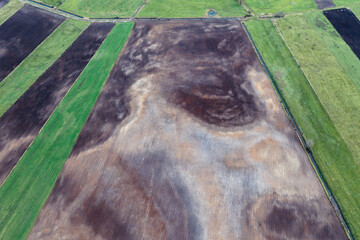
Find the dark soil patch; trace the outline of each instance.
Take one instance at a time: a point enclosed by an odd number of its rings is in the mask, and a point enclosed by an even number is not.
[[[0,119],[0,153],[7,151],[7,148],[11,147],[16,150],[12,153],[11,158],[0,159],[1,168],[0,183],[2,182],[22,155],[30,143],[35,137],[43,125],[46,121],[87,64],[95,53],[114,25],[111,23],[94,23],[89,26],[77,39],[65,53],[46,71]],[[6,145],[11,141],[14,141],[11,146]]]
[[[0,8],[1,8],[6,5],[9,1],[10,0],[0,0]]]
[[[358,18],[354,14],[351,10],[344,8],[340,9],[323,11],[323,13],[331,23],[344,40],[350,47],[360,60],[360,22]]]
[[[18,11],[0,26],[0,82],[11,72],[45,39],[66,19],[59,15],[54,14],[31,6],[26,5]]]
[[[335,5],[333,1],[334,0],[314,0],[318,7],[318,9],[323,9],[333,7],[335,7]]]

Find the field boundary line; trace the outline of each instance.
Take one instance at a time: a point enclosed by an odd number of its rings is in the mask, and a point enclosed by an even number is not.
[[[27,152],[31,147],[39,135],[47,124],[50,119],[58,108],[61,103],[68,94],[75,84],[79,79],[82,74],[93,58],[111,31],[112,30],[110,30],[99,47],[89,61],[85,66],[77,78],[69,88],[65,95],[63,97],[53,111],[49,117],[43,125],[39,131],[36,135],[36,136],[33,140],[29,145],[20,158],[16,164],[9,173],[7,177],[5,179],[0,186],[0,188],[2,187],[9,177],[14,170],[18,165],[19,163],[23,158]],[[72,43],[69,48],[74,44]],[[65,53],[64,51],[63,55]]]
[[[269,70],[266,65],[264,60],[263,60],[262,56],[256,46],[254,41],[249,32],[245,24],[242,21],[242,25],[252,44],[257,55],[262,65],[277,96],[288,118],[291,122],[295,129],[296,133],[307,156],[319,180],[329,200],[336,211],[336,214],[347,236],[350,240],[354,240],[350,230],[343,216],[339,206],[327,185],[321,173],[319,168],[316,163],[311,150],[307,144],[300,130],[290,112],[287,107],[286,103],[281,95],[280,91],[277,87],[271,75]],[[292,52],[289,50],[292,55],[293,56]],[[300,68],[301,72],[303,70]],[[307,76],[303,73],[305,77]],[[285,41],[286,47],[287,45]]]

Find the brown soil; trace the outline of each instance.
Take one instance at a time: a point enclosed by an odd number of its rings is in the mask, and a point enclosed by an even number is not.
[[[222,20],[191,21],[173,20],[157,22],[136,22],[127,45],[112,72],[57,181],[56,185],[42,210],[30,235],[29,239],[241,239],[347,239],[327,198],[261,66],[243,29],[238,21]]]

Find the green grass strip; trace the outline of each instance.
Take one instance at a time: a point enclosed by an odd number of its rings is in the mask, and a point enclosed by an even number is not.
[[[0,117],[16,102],[18,98],[22,96],[27,89],[48,69],[86,28],[90,23],[72,20],[68,20],[63,23],[43,42],[10,74],[0,83]]]
[[[60,103],[33,143],[20,160],[0,189],[0,239],[25,239],[30,232],[35,221],[51,191],[72,148],[95,103],[106,80],[120,52],[123,47],[132,28],[133,23],[121,23],[115,26],[68,93]]]
[[[170,18],[179,18],[200,17],[204,17],[207,13],[207,9],[212,9],[216,11],[221,17],[235,17],[242,16],[246,15],[246,12],[236,0],[185,0],[181,1],[175,0],[152,0],[146,4],[146,5],[139,13],[136,17],[147,17]]]
[[[23,3],[16,0],[10,0],[5,6],[0,9],[0,25],[3,23],[16,12],[24,5]]]
[[[360,61],[345,41],[344,41],[324,15],[320,12],[316,11],[317,12],[309,12],[304,15],[307,21],[315,31],[322,40],[325,46],[331,53],[336,59],[338,63],[343,69],[346,74],[360,92]]]
[[[360,235],[360,202],[360,185],[358,179],[360,173],[359,160],[359,130],[360,132],[358,117],[360,101],[359,92],[338,63],[333,55],[327,50],[318,34],[314,31],[303,16],[299,15],[295,16],[290,16],[276,22],[282,33],[292,53],[300,64],[313,90],[334,124],[335,128],[331,127],[329,119],[324,115],[317,112],[313,112],[312,117],[312,121],[328,122],[328,124],[318,128],[313,129],[314,133],[321,137],[319,142],[323,147],[314,150],[314,155],[330,188],[339,204],[345,219],[354,237],[359,239]],[[344,146],[336,132],[338,132],[348,147]],[[311,125],[308,123],[303,124],[303,131]],[[307,111],[295,109],[295,112],[299,111],[299,114],[303,114]],[[324,131],[324,135],[319,134],[320,131]],[[304,95],[305,100],[310,95]],[[333,146],[327,144],[333,141]],[[354,157],[351,157],[350,150]],[[294,90],[297,92],[300,88]]]
[[[314,0],[245,0],[245,1],[249,7],[253,9],[256,13],[275,13],[280,11],[283,12],[298,12],[311,9],[317,9],[317,6]]]

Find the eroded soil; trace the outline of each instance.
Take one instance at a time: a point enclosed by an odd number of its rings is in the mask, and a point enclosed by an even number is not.
[[[334,0],[314,0],[318,7],[318,9],[323,9],[333,7],[335,7],[335,5],[333,1]]]
[[[61,173],[51,194],[43,208],[28,239],[212,239],[216,240],[223,239],[307,239],[347,239],[327,198],[263,70],[243,29],[238,21],[222,20],[190,21],[173,20],[158,22],[137,22],[125,47],[110,76]]]
[[[82,33],[62,56],[32,85],[14,104],[0,119],[0,184],[5,180],[9,173],[16,164],[54,110],[95,53],[114,25],[111,23],[93,23]]]
[[[12,71],[48,36],[65,20],[65,17],[27,5],[26,5],[18,11],[0,26],[0,82]],[[0,2],[0,7],[2,3]]]

